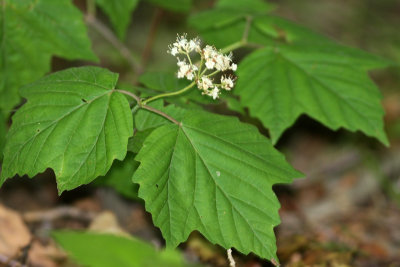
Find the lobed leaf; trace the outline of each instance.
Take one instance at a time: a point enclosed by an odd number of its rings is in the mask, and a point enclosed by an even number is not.
[[[272,189],[275,183],[288,183],[301,175],[289,165],[281,154],[274,149],[268,140],[259,133],[255,127],[239,122],[237,118],[223,116],[197,111],[188,111],[180,125],[168,124],[154,130],[146,140],[141,150],[135,159],[141,163],[133,177],[133,181],[139,184],[139,196],[145,200],[147,210],[152,213],[154,224],[160,228],[168,246],[174,247],[185,240],[192,231],[197,230],[213,243],[217,243],[226,248],[234,247],[242,253],[254,252],[262,257],[276,260],[276,248],[273,228],[280,222],[278,213],[279,203]]]
[[[22,85],[32,82],[42,76],[50,70],[50,60],[52,55],[56,55],[68,59],[73,59],[98,60],[90,48],[91,44],[87,35],[86,28],[83,22],[81,12],[68,0],[29,0],[23,1],[7,0],[3,0],[1,5],[0,14],[0,39],[2,44],[0,48],[0,93],[2,96],[0,99],[0,109],[3,109],[4,114],[8,115],[13,107],[21,101],[17,89]]]
[[[249,108],[250,115],[260,119],[264,126],[269,129],[273,143],[276,143],[281,135],[300,115],[304,113],[317,120],[333,130],[343,127],[351,131],[360,130],[370,137],[375,137],[387,146],[388,141],[383,129],[383,119],[384,111],[380,102],[381,96],[378,89],[367,75],[367,70],[386,66],[387,62],[381,59],[358,50],[339,46],[326,44],[316,45],[282,45],[274,47],[268,47],[254,52],[245,58],[240,64],[238,70],[239,78],[234,93],[240,96],[242,105]]]
[[[73,68],[55,73],[45,77],[21,89],[21,95],[28,100],[13,116],[13,122],[8,134],[0,183],[1,185],[10,176],[27,174],[30,178],[50,167],[54,170],[58,184],[59,191],[69,190],[90,182],[97,177],[107,173],[114,159],[124,160],[126,154],[128,139],[133,134],[133,120],[128,101],[124,96],[114,90],[117,81],[118,75],[107,70],[95,67],[83,67],[79,68]]]

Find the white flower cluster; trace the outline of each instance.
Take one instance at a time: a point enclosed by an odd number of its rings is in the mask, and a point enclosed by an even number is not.
[[[178,35],[176,42],[169,46],[168,52],[173,56],[177,57],[177,64],[179,68],[177,75],[178,78],[185,78],[191,81],[194,80],[203,94],[210,96],[214,99],[218,98],[222,89],[229,91],[234,87],[235,78],[231,75],[228,76],[224,75],[220,77],[220,83],[214,83],[212,77],[221,72],[230,70],[235,72],[238,66],[232,62],[232,54],[225,55],[219,51],[217,51],[215,47],[208,45],[201,49],[200,39],[196,38],[189,40],[187,39],[186,34],[180,36]],[[201,60],[200,64],[193,64],[191,56],[192,51],[200,55]],[[182,61],[179,56],[185,56]]]

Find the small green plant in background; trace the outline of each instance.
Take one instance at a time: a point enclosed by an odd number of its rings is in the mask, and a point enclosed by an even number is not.
[[[245,254],[252,253],[277,263],[274,227],[280,223],[278,212],[280,205],[272,189],[273,184],[289,183],[303,175],[292,168],[274,147],[283,132],[291,126],[301,114],[305,114],[333,130],[344,128],[350,131],[360,131],[389,145],[383,127],[383,111],[380,92],[368,75],[368,70],[389,66],[390,62],[356,49],[340,45],[330,39],[271,13],[275,7],[261,0],[218,0],[211,9],[189,15],[188,27],[198,32],[200,39],[179,34],[177,40],[165,51],[178,59],[176,68],[163,72],[143,72],[144,68],[123,43],[132,13],[138,4],[138,0],[110,1],[97,0],[96,4],[107,14],[119,40],[95,18],[95,2],[89,0],[86,21],[113,43],[137,73],[135,88],[121,89],[118,74],[102,67],[87,66],[67,69],[49,74],[51,57],[55,55],[67,59],[78,59],[99,62],[92,49],[82,14],[69,0],[32,0],[26,1],[2,0],[1,24],[0,83],[1,101],[0,150],[3,144],[6,121],[11,117],[12,122],[5,143],[0,184],[16,175],[33,177],[49,168],[55,172],[59,193],[87,184],[102,176],[95,184],[110,184],[124,195],[143,199],[155,225],[160,228],[168,247],[175,247],[186,240],[191,232],[198,231],[210,241],[228,249],[233,248]],[[261,134],[255,126],[242,122],[236,117],[212,113],[210,107],[216,103],[227,103],[227,107],[245,116],[258,119],[269,132],[271,140]],[[87,258],[65,240],[79,240],[79,234],[58,234],[54,236],[86,265],[101,266],[90,261],[92,253],[87,251]],[[189,12],[191,0],[149,1],[153,4],[175,12]],[[27,101],[13,114],[13,110],[23,99]],[[234,57],[239,50],[241,58]]]
[[[68,231],[58,231],[53,233],[53,237],[64,249],[68,251],[75,260],[85,266],[95,266],[99,267],[120,266],[145,267],[157,266],[170,267],[180,267],[189,266],[184,263],[182,256],[174,250],[166,250],[159,252],[154,249],[151,245],[137,239],[108,234],[91,233]]]

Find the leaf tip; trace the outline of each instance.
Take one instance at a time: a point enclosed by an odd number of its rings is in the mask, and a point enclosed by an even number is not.
[[[63,187],[63,186],[58,183],[57,182],[57,186],[58,196],[61,196],[64,191],[67,191],[67,189]]]
[[[388,148],[389,146],[390,148],[390,143],[385,133],[384,135],[377,139],[384,145],[384,146]]]
[[[270,261],[274,266],[280,266],[280,265],[279,261],[277,257],[273,257],[275,258],[271,258]]]
[[[299,171],[295,169],[293,171],[294,176],[293,174],[294,179],[301,179],[306,178],[306,175],[300,171]]]
[[[264,127],[268,128],[270,139],[273,146],[277,146],[276,145],[281,137],[283,132],[285,131],[287,127],[283,129],[279,129],[271,127],[267,127],[265,123],[263,122],[261,123],[265,126]]]
[[[377,139],[378,141],[386,147],[390,147],[390,143],[388,138],[387,135],[383,129],[380,130],[375,132],[375,134],[371,135],[370,136]]]
[[[100,63],[100,60],[98,56],[93,52],[90,54],[90,57],[88,59],[93,62],[96,63]]]
[[[5,170],[4,165],[3,165],[1,170],[0,173],[0,188],[1,188],[7,179],[11,177],[5,172]],[[4,164],[4,160],[3,163]]]

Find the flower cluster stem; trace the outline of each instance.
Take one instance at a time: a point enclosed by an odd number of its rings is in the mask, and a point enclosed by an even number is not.
[[[221,71],[217,70],[209,74],[204,75],[207,77],[211,77],[215,75]]]
[[[240,40],[225,47],[220,50],[222,54],[223,52],[224,54],[237,49],[242,47],[246,46],[247,42],[247,40]]]
[[[192,82],[192,83],[180,90],[168,93],[165,93],[154,96],[147,99],[142,102],[144,105],[157,99],[162,98],[178,95],[182,94],[189,90],[193,87],[194,87],[196,83],[194,82]]]

